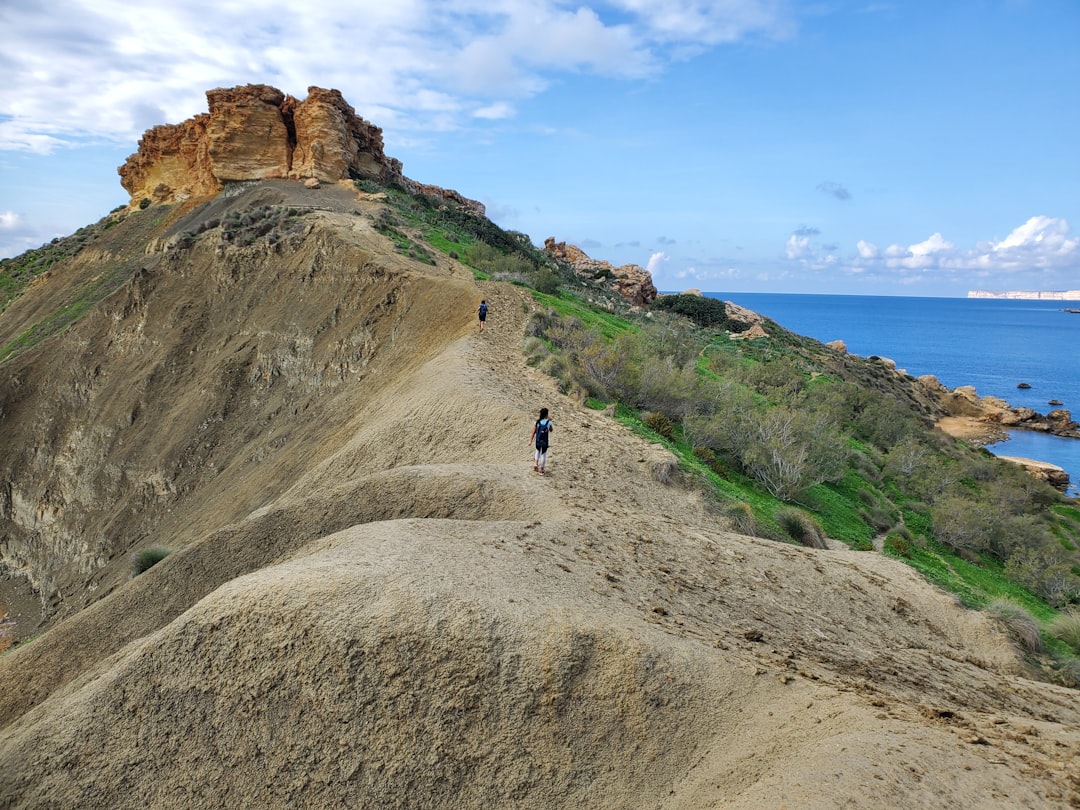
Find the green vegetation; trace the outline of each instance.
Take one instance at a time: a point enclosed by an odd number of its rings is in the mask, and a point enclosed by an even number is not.
[[[27,251],[17,257],[0,259],[0,312],[4,311],[11,301],[17,298],[29,284],[59,263],[73,257],[90,245],[104,232],[121,221],[123,217],[118,210],[93,225],[81,228],[70,236],[55,239],[39,248]]]
[[[171,553],[170,549],[160,546],[152,546],[135,552],[132,556],[132,577],[137,576],[143,573],[164,559]]]
[[[1080,510],[1020,468],[932,431],[929,408],[912,383],[879,361],[829,352],[819,343],[766,322],[769,337],[744,340],[717,306],[694,296],[664,296],[645,313],[618,313],[594,306],[584,290],[565,287],[556,295],[534,294],[543,309],[531,318],[525,350],[530,362],[558,379],[561,390],[598,409],[613,405],[617,420],[673,452],[684,475],[709,489],[733,530],[776,540],[823,548],[828,538],[868,552],[875,548],[910,565],[975,609],[1008,603],[1032,617],[1039,645],[1055,661],[1045,669],[1063,683],[1071,683],[1076,651],[1053,635],[1051,624],[1069,637],[1068,620],[1054,618],[1080,599]],[[1028,625],[1021,647],[1030,653],[1037,648]]]
[[[705,329],[717,329],[741,332],[747,328],[746,324],[728,318],[726,305],[720,300],[692,294],[663,295],[653,305],[653,309],[668,311],[684,316]]]
[[[12,258],[0,261],[0,309],[1,313],[36,280],[45,277],[48,272],[91,247],[98,251],[91,260],[86,262],[66,287],[68,292],[54,306],[0,348],[0,362],[6,361],[65,329],[88,312],[98,303],[127,283],[138,269],[150,237],[160,227],[160,220],[136,213],[115,211],[95,224],[80,229],[74,234]]]
[[[367,193],[385,195],[388,207],[381,212],[375,224],[379,231],[392,240],[398,252],[428,264],[436,263],[428,250],[434,249],[471,267],[477,280],[495,279],[518,283],[549,293],[556,292],[563,279],[563,274],[551,258],[534,247],[527,235],[503,230],[482,215],[455,201],[425,194],[412,194],[397,186],[383,186],[369,179],[354,178],[355,187]]]
[[[1074,608],[1057,616],[1050,622],[1049,629],[1050,634],[1062,641],[1071,649],[1074,654],[1080,655],[1080,611]]]

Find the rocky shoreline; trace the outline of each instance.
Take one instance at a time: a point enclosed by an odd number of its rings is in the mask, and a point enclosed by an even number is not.
[[[1027,430],[1068,438],[1080,439],[1080,424],[1073,420],[1069,409],[1055,408],[1044,415],[1028,407],[1014,407],[999,397],[979,395],[974,386],[962,386],[950,390],[933,375],[922,375],[915,380],[929,400],[935,403],[940,411],[935,426],[945,433],[979,448],[1009,439],[1009,430]],[[1039,460],[1000,455],[999,458],[1021,464],[1035,477],[1048,483],[1063,492],[1067,491],[1071,481],[1068,472],[1059,466]],[[887,358],[876,358],[899,375],[906,375],[905,371],[897,368],[895,362]],[[826,344],[830,349],[847,354],[846,344],[840,340]]]
[[[1013,406],[998,397],[980,397],[973,386],[964,386],[949,391],[932,375],[918,378],[920,383],[934,394],[947,413],[935,425],[945,433],[979,447],[1009,439],[1009,429],[1028,430],[1068,438],[1080,438],[1080,424],[1073,420],[1069,410],[1058,408],[1044,415],[1030,408]],[[1012,456],[1001,455],[997,457],[1023,465],[1033,476],[1050,484],[1063,492],[1069,488],[1070,476],[1066,470],[1048,462]]]

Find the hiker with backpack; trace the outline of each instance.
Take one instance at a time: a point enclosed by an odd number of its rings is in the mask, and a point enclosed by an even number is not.
[[[534,470],[538,471],[541,476],[546,475],[545,466],[550,434],[553,428],[553,423],[548,417],[548,407],[540,408],[538,419],[534,425],[530,440],[535,446],[535,457]]]
[[[477,312],[478,316],[479,324],[478,332],[483,332],[488,308],[486,300],[482,300]]]

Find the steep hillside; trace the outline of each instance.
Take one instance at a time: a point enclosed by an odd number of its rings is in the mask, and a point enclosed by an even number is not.
[[[666,451],[559,392],[558,383],[527,364],[521,350],[535,299],[519,285],[475,280],[471,270],[387,210],[382,198],[347,185],[265,180],[228,184],[219,197],[119,211],[0,311],[0,423],[0,563],[7,577],[0,599],[11,604],[30,584],[41,596],[39,615],[21,618],[23,642],[0,658],[0,807],[601,807],[605,808],[1070,807],[1080,803],[1080,707],[1075,690],[1027,680],[1009,641],[980,613],[968,611],[903,564],[873,552],[810,549],[738,534]],[[528,435],[540,406],[550,407],[555,424],[548,477],[533,473]],[[130,553],[155,545],[172,550],[161,562],[132,578]],[[481,297],[491,304],[486,329],[478,334],[474,313]]]

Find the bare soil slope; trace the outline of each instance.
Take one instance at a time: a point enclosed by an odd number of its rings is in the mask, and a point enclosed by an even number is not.
[[[140,334],[175,311],[174,330],[193,329],[182,307],[204,299],[211,312],[189,336],[157,334],[131,356],[168,343],[179,377],[160,398],[139,404],[146,428],[126,470],[145,469],[155,457],[172,491],[161,508],[124,501],[127,511],[153,514],[125,524],[128,536],[178,549],[149,572],[126,582],[115,563],[90,576],[100,589],[66,612],[61,605],[43,636],[0,657],[0,807],[403,807],[452,808],[1071,807],[1080,803],[1080,708],[1075,692],[1022,679],[1013,651],[982,615],[966,611],[904,566],[874,553],[804,549],[733,534],[663,451],[559,394],[553,382],[525,364],[520,349],[531,298],[516,286],[474,282],[445,259],[431,269],[383,252],[362,219],[325,211],[289,259],[261,269],[269,287],[256,295],[216,259],[163,267],[146,308],[186,271],[218,286],[199,299],[188,286]],[[551,407],[555,426],[548,478],[533,473],[528,433],[540,405]],[[233,395],[213,396],[222,365],[183,360],[243,343]],[[108,322],[64,340],[114,340],[132,334],[117,298]],[[188,452],[209,414],[220,418],[201,456],[170,455],[168,437],[179,433]],[[370,334],[368,361],[340,359],[358,335]],[[477,335],[473,313],[481,296],[492,304],[486,330]],[[280,347],[289,334],[324,346],[305,353]],[[122,373],[139,376],[131,358]]]

